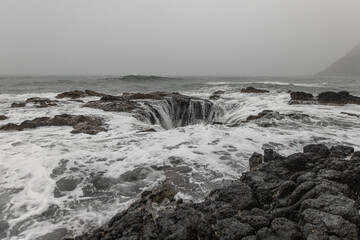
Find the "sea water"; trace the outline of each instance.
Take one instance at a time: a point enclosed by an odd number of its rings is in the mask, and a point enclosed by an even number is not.
[[[324,91],[347,91],[360,97],[360,78],[280,77],[140,77],[132,76],[124,78],[116,76],[0,76],[0,115],[6,115],[8,119],[1,121],[0,125],[16,123],[42,116],[51,117],[60,114],[86,115],[102,117],[109,131],[95,135],[71,134],[72,127],[62,126],[42,127],[20,131],[0,131],[0,239],[58,239],[64,236],[74,236],[104,224],[115,214],[125,209],[143,190],[148,189],[166,180],[170,180],[179,191],[176,197],[194,201],[201,201],[213,189],[227,184],[248,169],[248,160],[252,153],[271,148],[284,155],[302,151],[303,146],[312,143],[323,143],[329,146],[341,144],[360,149],[360,122],[358,117],[345,115],[344,112],[360,115],[360,105],[331,106],[319,105],[287,105],[290,98],[289,91],[302,91],[317,94]],[[168,125],[154,124],[136,119],[129,113],[109,112],[83,107],[84,103],[61,99],[57,106],[37,108],[29,104],[21,108],[9,108],[13,102],[20,102],[32,97],[44,97],[54,99],[58,93],[75,89],[80,90],[88,89],[114,95],[120,95],[126,92],[151,92],[155,91],[178,92],[189,96],[207,99],[214,92],[220,90],[226,91],[219,100],[213,101],[222,112],[218,120],[223,125],[200,123],[181,127],[170,125],[172,114],[162,107],[163,119],[168,118]],[[255,115],[264,110],[273,110],[283,114],[294,114],[298,116],[255,120],[243,123],[249,115]],[[57,192],[56,182],[63,178],[75,178],[81,181],[74,190]],[[249,86],[269,90],[265,94],[241,93],[241,89]],[[153,127],[158,132],[139,132]],[[84,101],[98,100],[98,97],[87,97]]]

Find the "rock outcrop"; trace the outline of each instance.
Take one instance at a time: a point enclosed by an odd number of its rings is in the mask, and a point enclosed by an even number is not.
[[[291,100],[289,102],[290,105],[297,104],[314,104],[316,103],[316,99],[315,98],[311,93],[299,92],[291,92],[290,94]]]
[[[222,188],[213,190],[204,201],[199,203],[185,202],[181,199],[175,200],[176,189],[165,184],[150,191],[144,191],[136,202],[131,205],[128,209],[114,216],[107,224],[92,232],[75,238],[76,240],[125,239],[230,239],[242,239],[246,240],[267,239],[292,240],[313,239],[337,239],[352,240],[359,239],[360,233],[360,152],[354,152],[354,148],[342,146],[335,146],[329,149],[325,145],[313,144],[304,147],[303,152],[294,154],[284,157],[272,150],[265,150],[264,154],[254,153],[250,159],[251,171],[244,173],[240,179]]]
[[[12,108],[25,107],[28,103],[32,104],[36,107],[40,108],[52,106],[56,106],[58,102],[58,100],[50,100],[49,98],[31,97],[33,98],[29,98],[24,102],[12,103],[11,106]]]
[[[241,89],[241,92],[244,93],[266,93],[270,92],[268,90],[258,89],[257,89],[253,87],[249,87]]]
[[[32,120],[27,120],[19,124],[15,124],[11,123],[1,126],[0,130],[7,130],[5,131],[15,130],[20,131],[26,129],[36,128],[44,126],[71,126],[75,129],[70,132],[75,134],[78,133],[82,133],[89,134],[93,135],[106,130],[103,126],[103,123],[101,119],[97,117],[92,117],[80,115],[73,115],[64,114],[60,115],[57,115],[52,118],[48,117],[44,117],[36,118]]]
[[[99,97],[106,95],[101,93],[100,93],[90,90],[81,91],[79,90],[73,90],[75,91],[70,91],[58,94],[58,95],[55,97],[59,99],[61,98],[65,98],[76,99],[81,98],[94,96]]]
[[[290,95],[291,99],[289,102],[290,106],[292,104],[313,104],[334,105],[356,104],[360,104],[360,97],[354,96],[350,94],[351,93],[345,91],[335,92],[327,91],[329,92],[323,92],[318,95],[319,96],[314,97],[311,93],[299,92],[291,92]]]
[[[215,104],[208,100],[187,96],[177,93],[154,92],[152,93],[125,93],[120,96],[105,95],[99,101],[90,101],[83,106],[86,107],[101,109],[105,111],[124,112],[128,112],[138,119],[153,124],[159,124],[166,129],[177,127],[185,126],[198,123],[214,123],[218,117],[222,115],[222,109]]]

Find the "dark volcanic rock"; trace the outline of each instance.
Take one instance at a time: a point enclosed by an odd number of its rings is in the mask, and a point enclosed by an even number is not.
[[[225,91],[220,90],[215,92],[208,98],[211,100],[215,100],[219,99],[221,95],[225,93]]]
[[[63,114],[61,115],[57,115],[52,118],[44,117],[36,118],[32,120],[27,120],[18,125],[11,123],[1,126],[0,130],[16,130],[20,131],[24,129],[41,127],[42,126],[73,126],[74,130],[73,129],[72,133],[77,133],[96,134],[102,131],[106,131],[106,129],[102,127],[103,123],[101,119],[97,117],[91,117],[80,115],[73,115]]]
[[[56,106],[58,101],[56,100],[51,100],[47,98],[34,97],[32,98],[28,98],[25,103],[31,103],[35,105],[37,107],[41,107]]]
[[[319,144],[304,146],[304,153],[298,153],[283,157],[268,153],[266,155],[272,156],[270,161],[261,163],[262,155],[254,154],[251,158],[252,172],[247,172],[242,175],[241,179],[219,189],[213,190],[203,202],[197,203],[178,201],[173,200],[176,193],[175,189],[167,184],[161,185],[150,191],[144,191],[136,202],[132,204],[130,208],[114,216],[108,224],[90,233],[80,236],[75,239],[183,239],[245,239],[249,240],[264,239],[300,240],[305,239],[341,239],[352,240],[359,239],[360,229],[360,152],[355,152],[351,160],[344,160],[343,156],[353,153],[349,147],[337,146],[329,150],[326,146]],[[332,156],[335,152],[337,157]]]
[[[75,91],[70,91],[58,94],[56,97],[57,98],[67,98],[74,99],[88,97],[92,96],[96,96],[101,97],[99,96],[104,96],[105,94],[100,93],[90,90],[81,91],[77,90],[73,90]]]
[[[344,158],[350,155],[354,152],[354,148],[346,146],[339,145],[337,146],[333,146],[330,148],[330,152],[332,156],[342,158]]]
[[[290,105],[297,104],[315,104],[316,102],[315,98],[314,97],[311,93],[299,92],[291,92],[290,94],[291,100],[289,102]]]
[[[249,165],[251,171],[253,169],[262,163],[263,161],[263,155],[260,154],[255,152],[256,153],[253,153],[249,160]]]
[[[266,93],[270,92],[268,90],[258,89],[257,89],[253,87],[249,87],[241,89],[241,92],[244,93]]]
[[[11,108],[25,107],[26,105],[26,103],[24,102],[21,102],[17,103],[13,103],[11,104]]]
[[[151,93],[125,93],[121,96],[104,95],[99,101],[90,101],[83,106],[86,107],[101,109],[105,111],[124,112],[129,112],[138,119],[153,124],[159,124],[166,129],[177,127],[186,126],[190,124],[202,123],[206,123],[206,124],[215,122],[218,117],[223,114],[222,109],[215,104],[208,100],[186,96],[178,93],[155,92]]]
[[[6,120],[8,117],[4,115],[0,115],[0,120]]]
[[[310,93],[300,92],[292,92],[290,93],[291,99],[288,104],[313,104],[334,105],[356,104],[360,104],[360,97],[350,95],[350,93],[345,91],[336,92],[332,92],[328,91],[330,92],[323,92],[319,94],[316,98]]]
[[[360,104],[360,97],[350,95],[350,93],[345,91],[340,91],[342,92],[326,92],[320,93],[317,97],[318,102],[321,104],[333,104],[337,105],[352,104]]]

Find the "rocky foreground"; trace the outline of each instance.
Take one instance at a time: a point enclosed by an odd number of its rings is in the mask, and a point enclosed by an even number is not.
[[[104,226],[88,234],[76,237],[75,240],[116,239],[241,239],[247,240],[264,239],[281,239],[285,240],[298,239],[330,240],[344,239],[359,240],[360,232],[360,152],[355,152],[352,147],[338,146],[328,148],[323,144],[305,146],[302,153],[297,153],[284,157],[270,149],[265,150],[264,154],[254,153],[249,161],[250,171],[243,174],[240,179],[227,186],[212,191],[206,199],[200,203],[184,202],[180,199],[174,200],[176,192],[175,188],[166,182],[150,191],[144,191],[136,202],[131,205],[128,209],[116,215]]]

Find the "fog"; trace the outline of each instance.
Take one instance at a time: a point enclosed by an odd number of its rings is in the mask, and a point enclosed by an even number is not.
[[[323,69],[350,50],[360,42],[360,0],[192,0],[108,0],[104,1],[82,0],[63,0],[59,1],[45,0],[0,0],[0,74],[85,74],[108,75],[143,74],[170,75],[220,75],[224,76],[303,75],[311,75]]]

